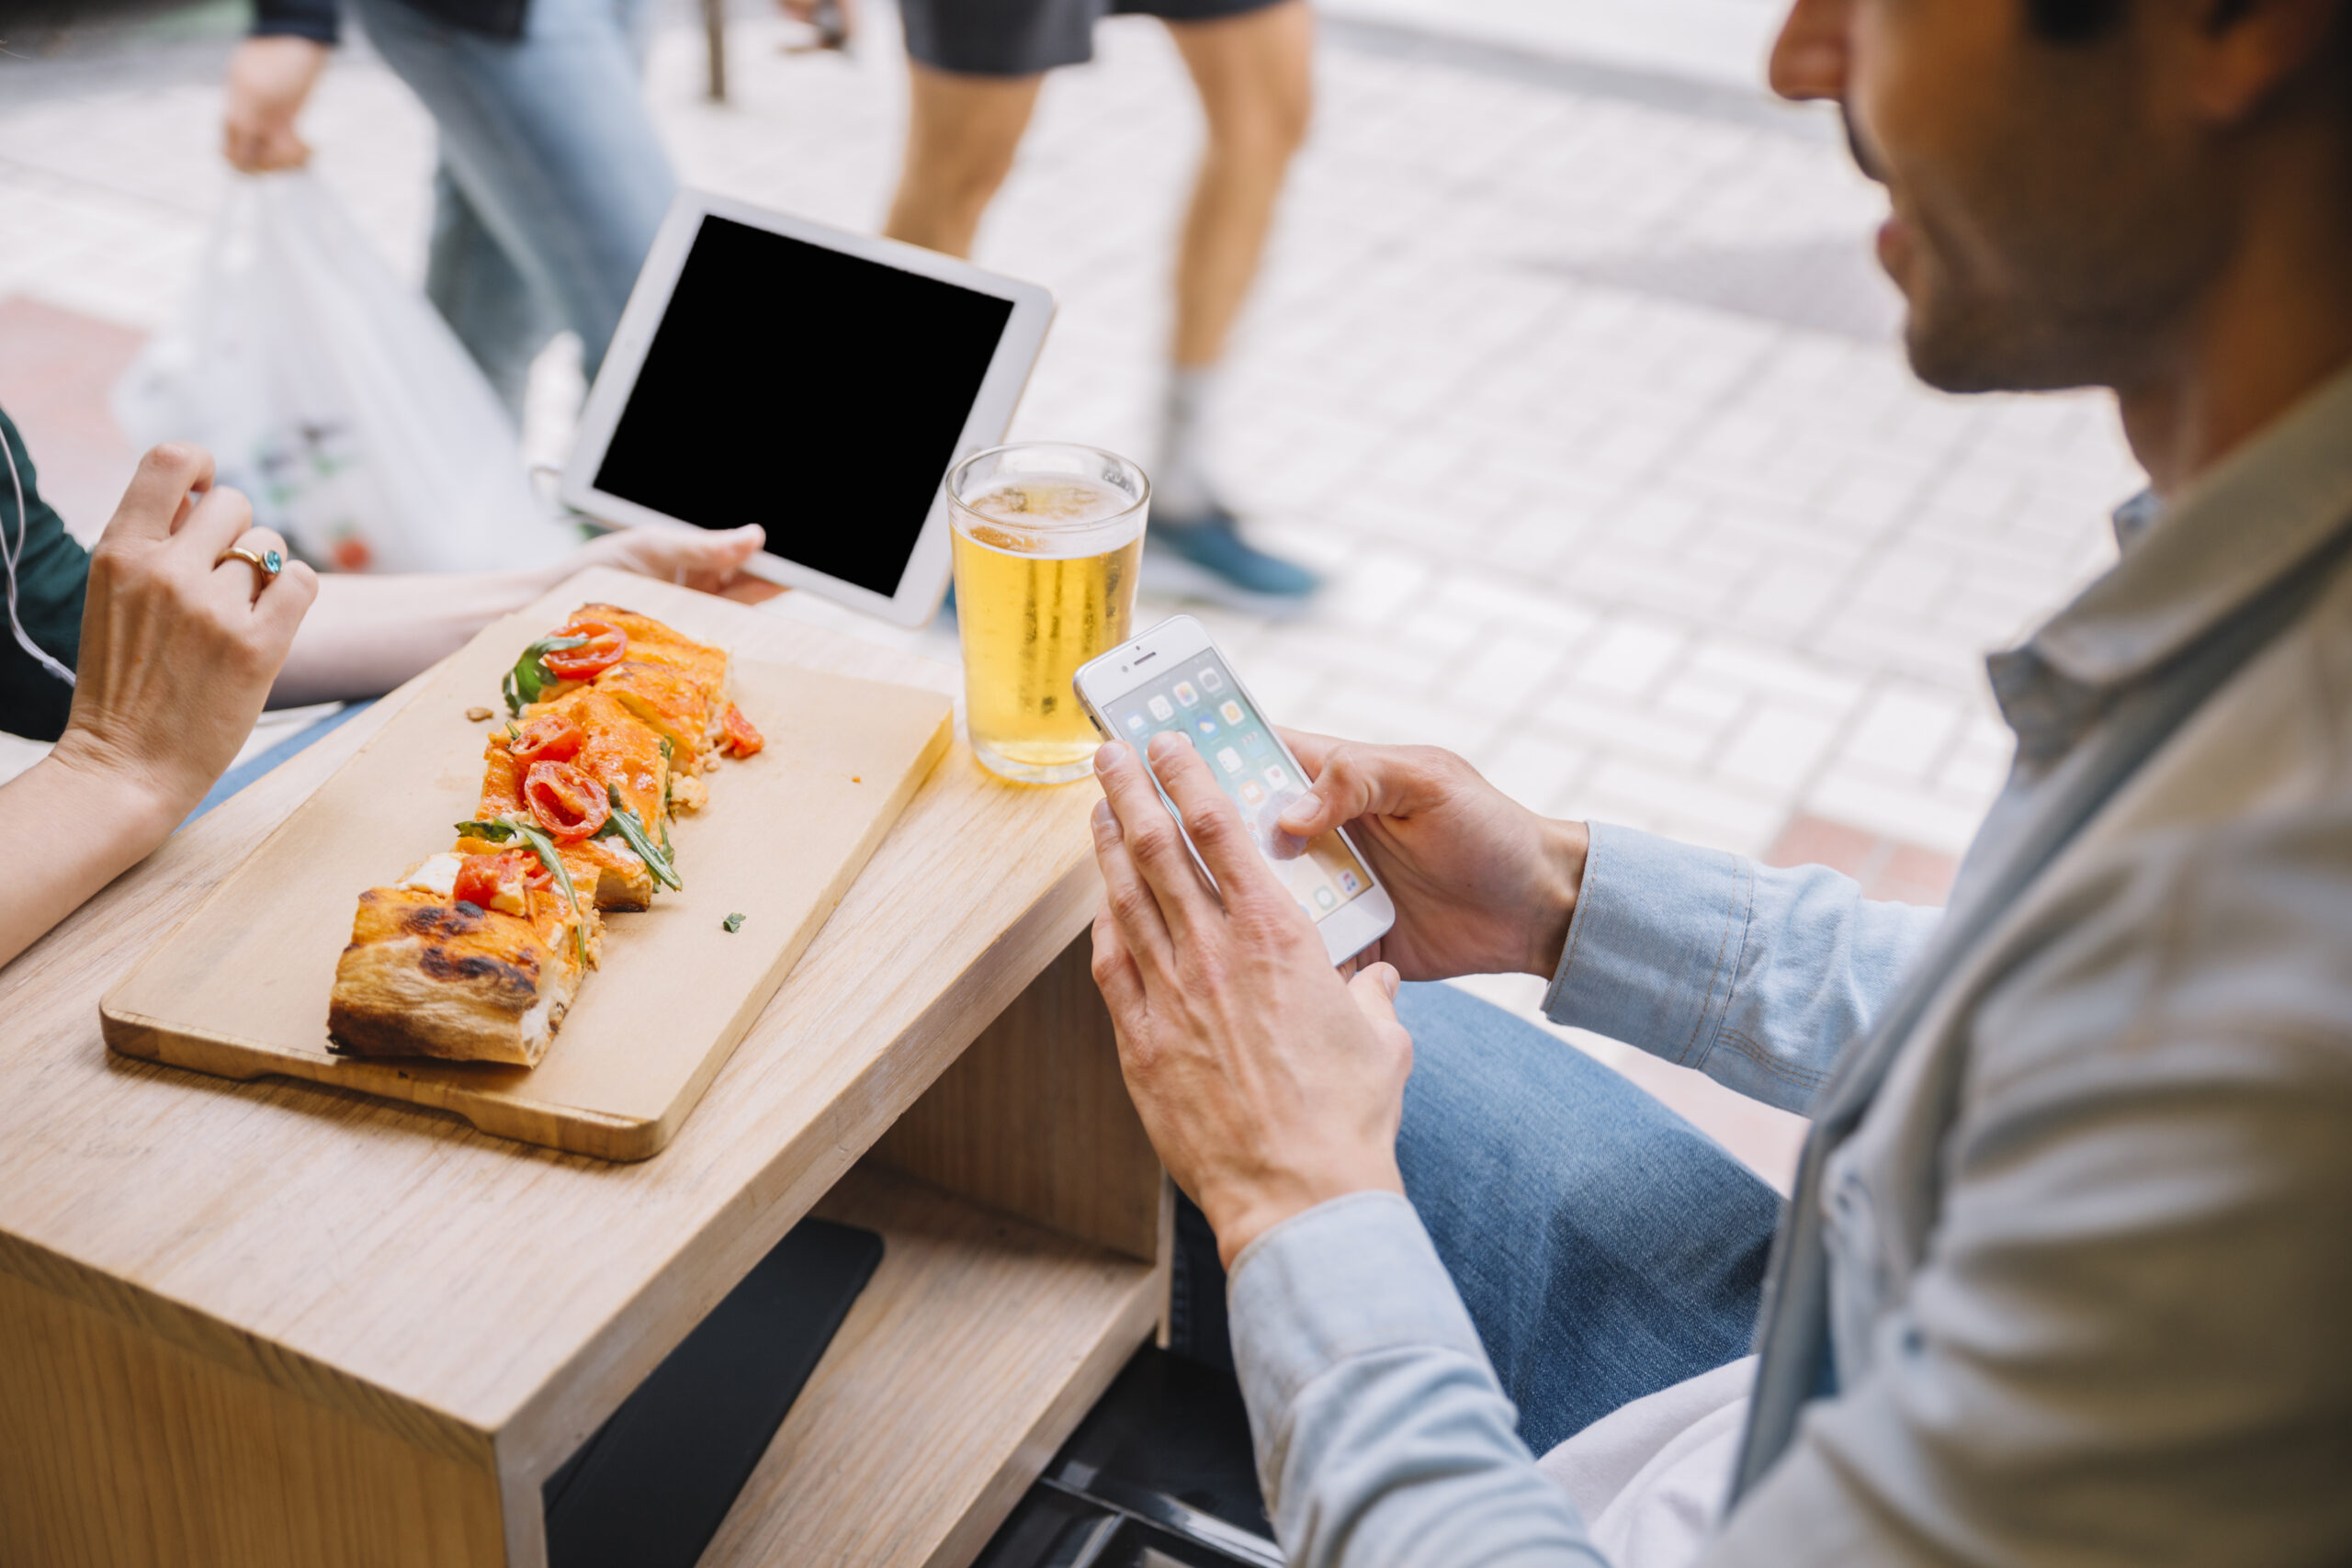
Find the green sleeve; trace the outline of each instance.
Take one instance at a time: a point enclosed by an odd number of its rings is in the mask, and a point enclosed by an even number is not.
[[[10,483],[6,463],[0,463],[0,531],[15,558],[16,617],[35,642],[70,669],[75,665],[89,569],[87,552],[66,531],[57,513],[39,497],[32,461],[14,423],[0,412],[0,436],[15,464],[24,508],[19,514],[17,485]],[[62,732],[74,689],[27,654],[5,622],[0,620],[0,729],[34,739],[53,740]]]

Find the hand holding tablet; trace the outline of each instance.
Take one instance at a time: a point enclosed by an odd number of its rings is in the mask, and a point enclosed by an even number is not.
[[[683,192],[665,218],[589,397],[560,492],[567,505],[612,525],[725,529],[759,522],[768,543],[743,569],[785,585],[805,587],[901,626],[921,626],[935,610],[950,576],[950,527],[940,479],[956,459],[1001,439],[1054,314],[1049,292],[913,246],[840,231],[701,193]]]

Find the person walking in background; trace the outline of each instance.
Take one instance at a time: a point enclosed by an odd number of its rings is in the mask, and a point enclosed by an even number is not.
[[[1310,116],[1313,23],[1306,0],[900,0],[910,74],[910,121],[904,166],[887,224],[888,236],[957,256],[968,255],[980,220],[1009,171],[1047,70],[1091,59],[1092,25],[1107,12],[1151,14],[1164,21],[1199,91],[1208,138],[1182,230],[1175,276],[1175,321],[1157,459],[1148,547],[1184,588],[1253,608],[1276,611],[1307,598],[1318,584],[1309,570],[1250,546],[1210,479],[1203,443],[1227,338],[1254,278],[1291,159],[1303,140]],[[819,0],[786,0],[787,11],[809,20]]]
[[[654,0],[350,0],[371,44],[433,114],[440,135],[425,291],[511,411],[520,415],[531,363],[557,332],[569,328],[582,339],[584,374],[593,378],[675,188],[674,177],[642,99],[639,78]],[[234,51],[228,73],[224,152],[237,169],[254,174],[302,165],[310,153],[295,125],[338,37],[337,0],[257,0],[254,33]]]

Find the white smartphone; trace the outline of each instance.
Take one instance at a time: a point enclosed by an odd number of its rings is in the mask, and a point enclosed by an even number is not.
[[[1394,903],[1344,829],[1334,829],[1308,841],[1283,831],[1276,824],[1285,807],[1306,792],[1306,775],[1200,622],[1182,614],[1086,663],[1073,676],[1076,694],[1099,730],[1142,751],[1161,730],[1180,734],[1200,753],[1227,795],[1234,800],[1273,872],[1317,924],[1334,965],[1354,955],[1391,929],[1395,917]]]

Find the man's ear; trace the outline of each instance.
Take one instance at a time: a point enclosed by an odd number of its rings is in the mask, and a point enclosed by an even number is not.
[[[2335,97],[2352,96],[2352,82],[2342,79],[2347,58],[2343,30],[2352,23],[2346,0],[2188,0],[2184,6],[2195,36],[2184,41],[2190,54],[2188,79],[2194,109],[2211,123],[2226,127],[2254,118],[2286,95],[2311,85]]]

